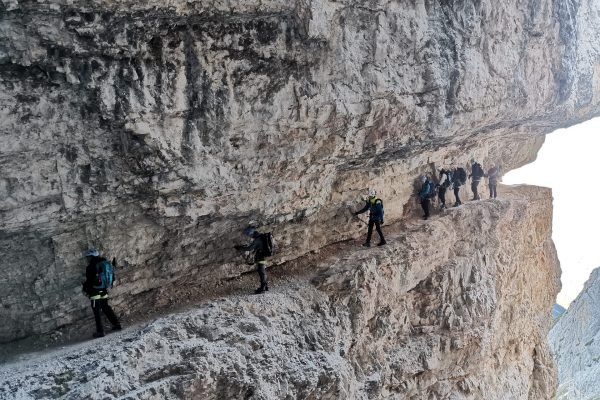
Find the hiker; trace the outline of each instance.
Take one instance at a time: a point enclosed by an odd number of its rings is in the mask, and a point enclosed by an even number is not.
[[[438,186],[438,198],[440,202],[440,210],[446,209],[445,196],[447,189],[451,186],[452,182],[452,173],[450,170],[442,169],[440,171],[440,177],[439,179],[440,183]]]
[[[430,204],[431,198],[435,197],[435,183],[429,180],[428,176],[422,176],[420,180],[421,182],[421,187],[419,193],[419,197],[421,206],[424,212],[423,219],[427,220],[430,215]]]
[[[267,263],[266,258],[272,255],[272,248],[269,249],[270,233],[261,233],[253,227],[249,227],[244,230],[245,235],[253,239],[253,241],[246,245],[235,245],[234,248],[239,251],[250,251],[254,253],[254,260],[260,281],[260,287],[254,291],[256,294],[260,294],[269,290],[266,273],[266,269]]]
[[[459,196],[460,187],[466,183],[467,176],[465,169],[461,167],[455,167],[452,171],[452,184],[455,197],[455,201],[454,206],[456,207],[461,205],[462,203]]]
[[[118,318],[108,303],[108,289],[111,288],[114,281],[114,272],[113,265],[100,255],[99,251],[95,249],[85,251],[84,255],[88,262],[86,270],[86,279],[83,283],[83,292],[87,294],[90,299],[96,325],[96,331],[93,335],[94,338],[103,337],[105,334],[100,312],[102,311],[112,325],[112,331],[121,330],[122,328]]]
[[[481,179],[485,175],[482,166],[477,162],[473,159],[471,159],[471,174],[469,174],[469,178],[472,179],[471,188],[473,195],[473,200],[480,200],[480,197],[478,193],[478,186]]]
[[[376,190],[371,189],[369,192],[369,196],[366,200],[365,206],[359,211],[352,213],[356,216],[367,211],[371,212],[370,213],[368,227],[367,238],[363,246],[370,247],[373,228],[374,225],[380,238],[380,242],[376,245],[381,246],[386,244],[381,228],[384,218],[383,201],[376,196]]]
[[[494,198],[494,200],[497,196],[497,182],[499,177],[500,171],[500,167],[495,165],[496,164],[492,164],[492,167],[490,168],[485,176],[488,178],[488,183],[490,194],[490,199]]]

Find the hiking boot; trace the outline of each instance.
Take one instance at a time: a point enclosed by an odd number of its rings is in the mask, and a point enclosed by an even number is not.
[[[114,325],[116,326],[112,326],[112,331],[120,331],[122,330],[122,326],[120,325]]]
[[[93,338],[98,338],[103,337],[105,336],[104,332],[96,332],[93,334]]]
[[[367,247],[371,247],[371,246],[370,242],[366,242],[362,244],[362,246]]]
[[[268,287],[262,288],[264,287],[261,287],[255,290],[255,294],[260,294],[266,291],[268,291]]]
[[[378,246],[382,246],[386,244],[387,242],[384,240],[380,241],[377,245]]]

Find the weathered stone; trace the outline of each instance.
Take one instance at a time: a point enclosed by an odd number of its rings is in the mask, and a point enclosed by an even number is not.
[[[249,268],[238,264],[231,245],[243,239],[238,232],[251,221],[273,229],[282,245],[281,261],[356,235],[347,213],[367,187],[376,187],[385,200],[387,221],[397,221],[411,203],[413,178],[435,166],[465,163],[470,157],[502,163],[505,171],[533,160],[546,132],[598,115],[600,86],[599,47],[598,2],[592,0],[440,2],[427,0],[403,4],[392,1],[181,1],[1,1],[0,8],[0,259],[7,284],[0,284],[0,341],[9,341],[78,321],[87,312],[84,297],[76,296],[84,270],[80,252],[93,245],[121,262],[115,303],[120,312],[140,312],[140,305],[157,304],[182,281],[210,287]]]
[[[591,400],[600,397],[600,387],[597,380],[600,375],[600,269],[596,268],[591,274],[582,291],[556,323],[550,332],[549,337],[550,346],[555,357],[558,368],[559,385],[557,399],[564,400],[578,399],[585,400]]]
[[[389,245],[368,250],[350,243],[327,250],[317,265],[306,265],[307,276],[276,283],[268,293],[258,296],[232,296],[214,301],[195,310],[159,319],[145,326],[72,348],[46,354],[19,363],[0,367],[0,395],[24,399],[41,398],[138,399],[181,398],[223,399],[367,399],[371,398],[452,399],[552,399],[557,380],[545,339],[550,325],[549,313],[560,286],[558,262],[551,238],[552,203],[550,189],[523,187],[514,190],[502,187],[502,199],[471,203],[448,211],[431,220],[388,226]],[[467,240],[472,246],[461,246]]]

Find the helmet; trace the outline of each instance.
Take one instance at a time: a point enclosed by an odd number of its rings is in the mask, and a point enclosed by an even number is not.
[[[257,230],[253,227],[246,227],[248,228],[244,229],[243,233],[247,236],[251,237],[255,235],[256,231]]]
[[[90,249],[84,252],[84,257],[96,257],[100,256],[100,254],[98,250],[94,249]]]
[[[370,189],[369,192],[369,196],[371,197],[375,197],[377,193],[375,189]]]
[[[420,179],[422,183],[425,183],[427,180],[427,176],[423,175],[422,175]]]

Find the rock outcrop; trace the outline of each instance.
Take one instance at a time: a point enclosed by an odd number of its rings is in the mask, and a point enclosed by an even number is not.
[[[600,398],[600,387],[599,383],[600,371],[600,268],[596,268],[591,274],[582,291],[569,307],[567,312],[562,315],[549,334],[550,345],[555,357],[558,368],[559,386],[557,400],[591,400]]]
[[[156,320],[139,330],[125,332],[59,352],[41,355],[19,364],[0,367],[0,397],[12,396],[17,399],[65,398],[108,399],[154,399],[177,398],[219,399],[371,399],[375,398],[446,399],[551,399],[557,379],[545,339],[550,323],[549,313],[560,285],[558,263],[551,237],[552,203],[550,190],[523,186],[515,190],[502,187],[502,199],[471,203],[436,215],[433,219],[388,227],[389,246],[365,249],[350,243],[323,249],[319,263],[304,266],[305,275],[274,284],[271,291],[261,296],[234,296],[217,300],[195,310]]]
[[[89,312],[80,292],[83,250],[94,245],[122,262],[114,302],[120,312],[134,313],[162,304],[169,291],[185,283],[210,287],[249,268],[236,262],[231,247],[243,226],[253,221],[275,231],[282,245],[281,262],[293,258],[356,234],[346,211],[368,187],[376,187],[385,199],[387,221],[398,221],[411,201],[414,177],[435,167],[466,163],[469,158],[502,163],[505,171],[533,160],[547,132],[600,114],[600,88],[598,2],[591,0],[468,1],[444,2],[426,0],[403,4],[393,1],[262,0],[226,1],[1,0],[0,9],[0,258],[4,272],[0,278],[0,342],[47,332],[79,321]]]

